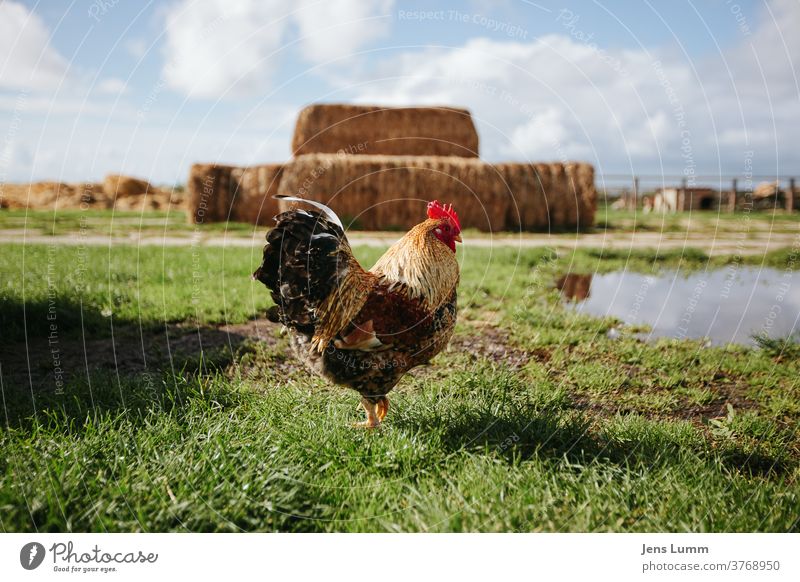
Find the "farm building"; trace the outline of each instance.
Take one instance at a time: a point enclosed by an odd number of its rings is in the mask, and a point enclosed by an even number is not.
[[[694,210],[715,210],[719,208],[721,201],[721,197],[720,192],[711,188],[687,187],[658,188],[655,192],[652,198],[652,208],[654,211],[671,212],[678,212]]]

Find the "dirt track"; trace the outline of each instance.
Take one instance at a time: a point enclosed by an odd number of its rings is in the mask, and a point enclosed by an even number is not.
[[[646,232],[641,231],[636,233],[548,234],[533,233],[466,236],[464,242],[467,247],[489,247],[498,246],[522,248],[542,247],[616,249],[653,249],[700,248],[711,256],[731,254],[756,255],[778,249],[800,245],[800,234],[786,232],[753,232],[747,237],[734,233],[715,239],[704,233],[691,234]],[[264,234],[260,229],[253,237],[237,234],[228,235],[215,233],[179,236],[155,236],[130,233],[126,236],[112,237],[101,235],[61,235],[51,236],[27,233],[18,229],[0,230],[0,243],[53,244],[60,246],[99,246],[122,245],[147,246],[251,247],[256,248],[263,246]],[[353,232],[348,234],[351,244],[382,247],[390,245],[399,238],[401,234],[374,232],[369,233]]]

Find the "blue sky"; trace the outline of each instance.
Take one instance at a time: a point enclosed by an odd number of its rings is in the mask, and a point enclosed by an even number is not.
[[[725,173],[800,174],[800,154],[795,144],[800,128],[800,87],[795,71],[800,60],[800,4],[797,0],[633,2],[529,2],[525,1],[407,2],[388,0],[226,0],[147,2],[104,0],[73,2],[0,0],[0,181],[95,180],[110,172],[124,172],[162,183],[184,182],[190,163],[201,161],[248,164],[286,160],[296,113],[305,104],[320,101],[397,105],[438,104],[465,106],[472,111],[481,137],[481,156],[491,161],[580,159],[594,163],[601,174],[716,174]]]

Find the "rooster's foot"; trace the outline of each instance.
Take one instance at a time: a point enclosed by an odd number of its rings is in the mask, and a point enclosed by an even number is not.
[[[353,423],[352,426],[355,428],[361,428],[368,429],[379,428],[382,424],[377,420],[373,423],[368,420],[364,420],[366,421],[361,421]]]
[[[377,403],[377,414],[379,421],[383,421],[387,414],[389,409],[389,401],[386,396],[382,396]]]
[[[361,405],[366,412],[368,418],[364,421],[354,423],[353,427],[362,428],[378,428],[381,424],[381,420],[385,417],[388,410],[388,400],[386,397],[382,397],[376,403],[366,398],[362,398]]]

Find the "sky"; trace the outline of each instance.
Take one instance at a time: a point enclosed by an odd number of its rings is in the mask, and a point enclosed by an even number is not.
[[[800,175],[800,84],[796,71],[800,61],[800,0],[590,1],[475,0],[463,2],[402,2],[398,0],[300,0],[34,1],[0,0],[0,181],[99,181],[106,173],[121,172],[164,184],[184,183],[192,162],[213,162],[246,165],[287,160],[297,111],[315,102],[391,105],[450,105],[470,108],[480,136],[480,155],[488,161],[542,161],[579,160],[593,163],[599,175],[635,174],[649,176]]]

